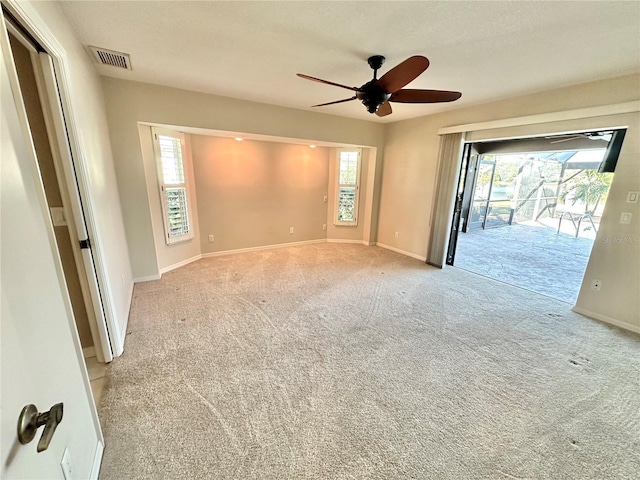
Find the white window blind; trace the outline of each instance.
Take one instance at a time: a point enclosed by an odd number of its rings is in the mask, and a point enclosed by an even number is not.
[[[360,162],[360,150],[339,150],[338,154],[336,211],[334,225],[357,225],[358,196],[359,192]]]
[[[168,245],[193,238],[190,217],[187,184],[185,180],[185,173],[183,157],[182,137],[180,133],[154,128],[154,147],[156,151],[156,155],[165,231],[165,240]]]

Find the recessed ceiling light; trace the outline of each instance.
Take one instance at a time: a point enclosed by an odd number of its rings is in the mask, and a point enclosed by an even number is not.
[[[235,137],[235,140],[241,142],[239,141],[243,141],[243,138],[241,137]]]

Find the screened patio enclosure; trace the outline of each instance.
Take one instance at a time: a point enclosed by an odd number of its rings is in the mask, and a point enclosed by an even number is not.
[[[484,229],[509,224],[527,221],[536,221],[543,217],[559,217],[566,211],[568,220],[577,221],[581,216],[588,215],[592,218],[589,223],[593,224],[593,218],[601,216],[603,203],[610,183],[610,174],[598,174],[597,170],[603,159],[605,149],[499,155],[493,154],[481,155],[478,162],[478,171],[473,198],[467,222],[463,224],[462,232],[480,228]],[[582,183],[593,186],[593,192],[582,192],[581,188],[576,187]],[[598,185],[593,184],[594,179],[598,181]],[[603,190],[601,184],[607,187]]]
[[[447,263],[464,269],[571,303],[575,302],[599,225],[613,174],[601,171],[611,155],[611,144],[616,132],[592,132],[564,136],[467,144],[463,165]]]

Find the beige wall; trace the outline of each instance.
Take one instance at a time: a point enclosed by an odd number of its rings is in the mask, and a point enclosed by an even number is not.
[[[599,119],[603,122],[628,125],[627,131],[596,238],[585,274],[585,280],[580,291],[575,311],[607,321],[622,322],[623,326],[630,326],[640,333],[640,203],[627,203],[628,191],[640,192],[640,112],[608,119]],[[619,224],[622,212],[632,212],[632,220],[630,224]],[[601,291],[592,291],[591,282],[596,279],[602,282]]]
[[[444,127],[567,110],[597,105],[604,105],[636,100],[640,97],[639,75],[632,75],[611,80],[597,82],[554,90],[404,121],[387,124],[385,134],[385,147],[378,234],[378,242],[424,257],[427,251],[430,228],[439,142],[437,131]],[[399,231],[398,239],[394,238],[394,231]]]
[[[329,149],[264,141],[248,140],[238,142],[230,138],[196,135],[191,135],[191,140],[199,222],[201,231],[200,242],[202,254],[222,251],[322,239],[326,238],[326,232],[321,229],[327,218],[327,205],[323,200],[328,188],[328,171]],[[214,235],[214,243],[208,242],[208,235]],[[294,234],[289,233],[290,227],[294,227]]]
[[[314,240],[367,241],[365,234],[371,230],[373,205],[372,199],[375,152],[370,148],[362,148],[361,183],[357,226],[333,226],[334,215],[337,147],[323,147],[312,149],[305,145],[245,139],[242,143],[231,138],[208,135],[184,134],[186,147],[184,162],[191,188],[190,206],[193,216],[194,238],[174,245],[166,245],[151,126],[138,124],[139,131],[158,268],[161,273],[179,266],[204,254]],[[208,235],[214,235],[214,242],[209,242]],[[294,234],[289,233],[290,227],[294,227]],[[327,225],[327,231],[322,230],[323,224]]]
[[[120,197],[127,207],[123,213],[132,267],[135,278],[155,277],[159,272],[154,243],[152,222],[138,127],[138,122],[219,130],[242,133],[249,133],[352,145],[377,147],[376,169],[381,172],[381,157],[384,140],[384,126],[372,122],[343,118],[324,114],[262,104],[166,87],[109,78],[102,78]],[[374,191],[372,205],[377,206],[378,191]],[[202,226],[203,235],[207,230]]]
[[[640,98],[640,76],[632,75],[610,80],[596,82],[539,93],[420,118],[388,124],[385,133],[385,147],[378,235],[379,242],[418,256],[426,256],[431,226],[439,142],[438,129],[449,126],[473,123],[632,101]],[[618,222],[620,212],[629,206],[621,203],[629,189],[638,190],[638,171],[637,134],[631,134],[625,141],[603,220],[599,240],[594,248],[594,257],[590,262],[586,278],[606,279],[618,303],[608,302],[605,295],[583,289],[578,300],[578,307],[589,311],[592,316],[596,315],[638,327],[640,312],[638,300],[638,273],[640,269],[640,260],[637,255],[638,247],[615,247],[601,243],[602,237],[619,237],[628,234],[637,235],[639,216],[634,213],[632,225],[623,229]],[[637,132],[639,128],[636,114],[623,117],[563,122],[551,125],[537,125],[529,129],[520,127],[512,130],[508,134],[520,135],[530,132],[545,133],[595,127],[600,123],[609,126],[628,125]],[[507,132],[490,131],[485,136],[506,136]],[[398,238],[393,235],[397,230]]]
[[[442,127],[626,102],[640,98],[639,75],[632,75],[614,79],[548,91],[415,119],[384,125],[238,100],[165,87],[104,78],[103,85],[108,108],[109,125],[121,198],[128,206],[124,214],[130,255],[136,277],[154,276],[160,272],[153,243],[153,226],[140,144],[138,122],[260,134],[376,147],[376,175],[373,182],[380,189],[374,192],[371,206],[373,214],[369,232],[373,240],[418,257],[426,256],[431,229],[439,139],[437,132]],[[620,291],[622,306],[613,309],[595,300],[589,292],[582,292],[578,304],[593,314],[623,322],[637,323],[631,316],[638,315],[638,303],[629,296],[626,287]],[[633,147],[627,146],[619,167],[630,178],[634,178]],[[630,255],[631,262],[622,262],[623,254],[613,255],[624,264],[624,275],[636,280],[639,263]],[[614,180],[612,200],[623,194],[623,190],[632,187],[631,183]],[[590,264],[588,274],[610,278],[594,258]],[[611,231],[605,226],[603,233],[616,234],[623,231],[610,220],[616,213],[606,213],[605,225],[611,223]],[[206,242],[200,246],[207,251],[217,251],[221,246]],[[215,225],[202,226],[202,238],[206,237]],[[329,212],[327,238],[338,234],[332,229]],[[563,126],[569,130],[581,128],[575,121]],[[366,234],[355,234],[359,238],[367,238]],[[608,211],[615,212],[615,207],[608,207]]]

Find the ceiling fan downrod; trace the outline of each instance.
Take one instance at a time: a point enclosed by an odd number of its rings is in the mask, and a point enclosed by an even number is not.
[[[374,71],[372,80],[361,87],[359,92],[357,92],[356,96],[366,108],[369,113],[374,114],[384,102],[388,100],[390,96],[387,92],[376,84],[377,80],[377,72],[385,62],[385,57],[381,55],[375,55],[369,57],[367,61],[369,65]]]

